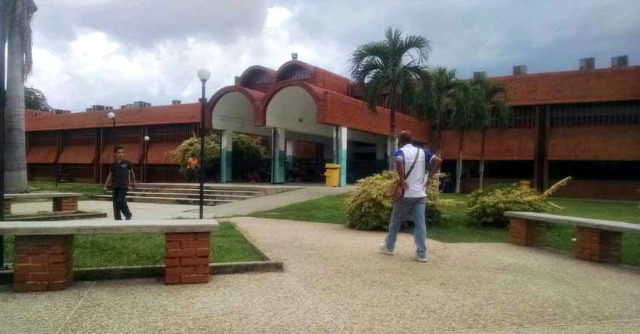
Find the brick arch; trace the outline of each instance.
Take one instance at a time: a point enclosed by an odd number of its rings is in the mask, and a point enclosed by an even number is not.
[[[315,81],[316,67],[308,64],[304,62],[297,60],[291,60],[281,65],[277,71],[276,76],[276,82],[279,82],[289,80],[296,80],[290,77],[290,73],[297,68],[300,68],[309,73],[309,77],[302,80],[308,80],[312,82]]]
[[[295,81],[291,82],[284,82],[277,85],[271,90],[263,97],[260,105],[260,109],[259,118],[256,118],[256,126],[266,126],[266,115],[269,104],[273,97],[277,94],[282,90],[289,87],[299,87],[304,89],[312,98],[315,102],[317,107],[318,114],[320,114],[320,110],[324,110],[324,93],[326,90],[310,84],[303,82]]]
[[[237,92],[242,94],[248,99],[252,106],[253,110],[254,122],[261,118],[261,99],[265,94],[261,92],[238,86],[227,86],[218,90],[208,101],[205,108],[205,128],[211,129],[212,127],[213,110],[220,99],[225,95],[232,92]]]
[[[254,65],[246,69],[240,76],[239,85],[246,88],[252,88],[256,85],[251,85],[250,80],[254,78],[258,75],[264,75],[266,78],[266,82],[258,84],[257,86],[268,85],[274,83],[276,80],[276,76],[277,72],[275,70],[262,66],[258,65]]]

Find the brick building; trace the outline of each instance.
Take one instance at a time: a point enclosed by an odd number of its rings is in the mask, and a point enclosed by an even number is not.
[[[506,86],[507,102],[513,109],[515,121],[505,130],[492,129],[487,133],[486,168],[486,184],[527,179],[542,190],[563,177],[572,176],[573,180],[558,193],[563,196],[608,199],[640,199],[640,66],[626,66],[626,62],[619,63],[615,57],[611,68],[594,69],[592,59],[581,60],[581,70],[533,74],[526,74],[526,68],[514,67],[514,76],[489,78]],[[478,163],[480,159],[480,132],[466,133],[463,153],[465,160],[463,189],[468,192],[478,186]],[[454,173],[459,135],[451,130],[443,133],[445,169]]]
[[[624,63],[614,63],[615,67],[596,70],[589,61],[581,61],[581,70],[527,75],[525,66],[516,67],[512,76],[489,78],[504,84],[507,89],[507,102],[514,110],[514,121],[506,130],[490,129],[487,136],[486,167],[486,184],[527,179],[541,189],[566,175],[575,178],[560,194],[575,197],[621,199],[640,199],[640,66],[628,66]],[[388,131],[388,112],[383,102],[376,113],[368,112],[354,84],[348,79],[297,60],[291,60],[276,70],[258,66],[250,67],[234,80],[236,84],[222,88],[212,95],[206,106],[205,124],[220,135],[222,147],[220,182],[240,181],[231,179],[231,135],[237,132],[267,137],[271,147],[271,182],[280,183],[292,180],[288,174],[293,166],[302,164],[320,166],[326,162],[337,162],[346,167],[341,176],[342,184],[383,169],[386,149],[385,136]],[[106,166],[110,162],[114,130],[119,145],[124,146],[145,182],[173,182],[183,180],[170,152],[185,139],[197,133],[200,110],[198,103],[116,110],[115,127],[102,111],[55,115],[31,112],[27,114],[29,178],[33,180],[52,180],[56,173],[75,182],[102,182],[106,175]],[[477,168],[480,157],[480,132],[470,132],[465,135],[463,189],[470,192],[477,183]],[[444,170],[454,174],[459,134],[445,130],[443,137]],[[398,115],[398,129],[412,129],[418,142],[429,142],[429,125],[405,115]],[[148,144],[143,141],[145,134],[152,138]]]

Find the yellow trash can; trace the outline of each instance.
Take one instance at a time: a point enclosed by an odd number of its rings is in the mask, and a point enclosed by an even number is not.
[[[339,186],[340,174],[340,165],[338,164],[326,164],[325,166],[326,170],[324,175],[326,178],[326,186],[329,187],[337,187]]]

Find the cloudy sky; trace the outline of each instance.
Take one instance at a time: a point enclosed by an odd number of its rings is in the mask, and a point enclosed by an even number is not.
[[[222,87],[233,83],[246,67],[257,64],[277,69],[294,52],[299,53],[299,59],[346,76],[348,72],[347,56],[359,45],[382,38],[386,27],[398,27],[407,34],[418,34],[430,39],[433,49],[428,66],[444,66],[457,69],[459,78],[469,78],[473,71],[486,70],[490,76],[510,74],[512,65],[527,64],[530,73],[577,69],[579,58],[593,56],[597,67],[608,67],[612,56],[628,55],[630,65],[640,65],[640,1],[632,0],[362,0],[35,0],[40,8],[34,17],[34,72],[27,84],[43,91],[52,107],[78,111],[94,104],[118,106],[138,100],[147,101],[155,105],[169,104],[172,99],[195,103],[200,93],[196,70],[203,67],[211,70],[212,77],[207,86],[208,96]]]

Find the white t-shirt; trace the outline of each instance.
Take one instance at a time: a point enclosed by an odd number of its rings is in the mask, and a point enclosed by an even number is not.
[[[415,164],[415,166],[409,175],[406,180],[408,187],[405,191],[404,198],[415,198],[426,197],[425,186],[427,179],[426,169],[427,161],[430,162],[434,155],[427,150],[416,147],[411,144],[407,144],[401,148],[395,153],[395,158],[400,157],[404,160],[405,174],[409,171],[417,156],[418,160]]]

